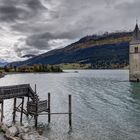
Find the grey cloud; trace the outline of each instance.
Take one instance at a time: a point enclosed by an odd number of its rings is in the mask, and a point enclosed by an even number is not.
[[[134,0],[130,1],[126,1],[122,3],[116,5],[115,8],[116,12],[119,13],[118,19],[120,15],[120,23],[121,21],[123,26],[128,26],[130,27],[128,28],[132,30],[136,21],[137,18],[140,22],[140,13],[139,15],[140,11],[140,1],[138,0]]]
[[[9,21],[15,22],[17,20],[27,20],[31,18],[34,18],[32,17],[39,15],[37,14],[47,10],[48,9],[44,7],[39,0],[12,0],[8,1],[10,0],[2,0],[0,3],[0,22],[6,21],[10,22]]]
[[[37,53],[42,53],[49,50],[53,49],[53,43],[50,43],[50,41],[55,42],[56,47],[64,47],[65,43],[62,42],[65,40],[71,41],[73,40],[77,40],[84,36],[107,31],[124,30],[124,29],[128,30],[133,28],[136,18],[140,18],[139,12],[140,12],[139,6],[140,2],[139,0],[80,0],[0,0],[0,25],[5,26],[6,28],[6,34],[9,27],[9,32],[12,32],[20,36],[24,36],[26,38],[19,40],[21,39],[15,40],[14,51],[20,57],[26,54]],[[60,39],[62,43],[56,41]]]
[[[14,44],[14,50],[18,56],[18,57],[22,57],[23,55],[30,54],[35,54],[33,53],[38,54],[42,52],[42,51],[46,51],[50,50],[54,47],[55,47],[56,44],[60,45],[56,47],[64,47],[65,42],[64,44],[62,41],[66,39],[68,41],[65,41],[66,43],[69,42],[74,39],[73,35],[70,33],[66,32],[58,34],[51,33],[47,32],[46,32],[44,33],[43,33],[32,35],[26,38],[22,38],[18,39],[17,43]],[[60,40],[60,43],[55,43],[55,41],[59,40]],[[52,40],[54,41],[53,43],[49,43],[49,41],[53,41]]]
[[[109,9],[105,7],[108,5],[114,5],[117,3],[112,0],[86,0],[69,0],[71,1],[63,0],[59,0],[61,1],[56,0],[52,0],[53,4],[56,3],[60,3],[54,9],[52,5],[52,10],[51,8],[45,13],[50,17],[46,19],[45,18],[40,16],[40,18],[33,20],[30,22],[19,23],[12,26],[13,30],[17,30],[20,32],[24,32],[24,33],[29,35],[29,33],[33,34],[40,33],[44,32],[44,29],[47,32],[60,33],[60,34],[64,33],[69,32],[69,36],[72,36],[78,38],[88,34],[92,34],[98,30],[97,27],[99,28],[99,27],[102,23],[100,22],[102,17],[104,19],[108,16],[103,14],[105,14],[104,10],[105,11]],[[106,22],[108,23],[105,19],[104,24],[106,25],[105,21]],[[111,15],[107,15],[111,17],[113,16]]]
[[[36,49],[33,47],[26,45],[25,40],[26,39],[20,38],[18,43],[17,41],[14,45],[14,50],[18,57],[20,57],[20,58],[25,55],[30,54],[35,54],[35,55],[40,53],[38,49]]]
[[[0,17],[1,21],[13,21],[17,19],[26,18],[26,17],[28,14],[28,12],[22,9],[14,7],[4,6],[0,6]]]
[[[26,43],[28,46],[31,46],[38,49],[43,50],[50,50],[51,48],[50,44],[49,43],[50,40],[59,39],[74,39],[74,38],[73,34],[67,32],[61,33],[57,34],[59,33],[51,33],[47,32],[45,33],[38,34],[34,35],[31,35],[31,36],[27,38]]]
[[[22,56],[22,52],[25,48],[18,42],[14,44],[14,50],[19,58],[20,57]],[[21,38],[20,41],[22,40]]]
[[[40,50],[45,49],[47,49],[45,50],[51,49],[48,43],[48,42],[50,39],[51,37],[52,39],[52,35],[49,33],[45,33],[47,34],[43,34],[33,35],[27,38],[26,43],[26,44],[35,48],[42,49]]]
[[[134,1],[129,1],[125,2],[122,4],[115,5],[117,6],[115,7],[119,12],[125,16],[126,16],[126,20],[129,16],[129,18],[133,17],[136,18],[138,16],[140,19],[140,14],[139,16],[140,10],[140,1],[138,0],[132,0]]]

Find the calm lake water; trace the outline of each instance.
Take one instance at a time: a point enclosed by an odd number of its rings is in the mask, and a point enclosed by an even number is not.
[[[34,84],[37,84],[37,91],[39,95],[40,99],[47,99],[47,93],[50,92],[51,94],[51,104],[52,112],[68,112],[68,94],[72,94],[72,98],[73,122],[73,129],[69,132],[68,121],[68,115],[52,116],[51,124],[48,127],[47,122],[47,116],[40,116],[39,119],[40,126],[43,122],[45,129],[44,134],[51,140],[140,140],[140,83],[131,83],[128,81],[129,75],[129,71],[125,70],[79,70],[79,73],[74,73],[74,70],[70,70],[66,73],[52,74],[14,74],[8,75],[1,79],[0,80],[0,86],[7,85],[21,84],[30,83],[34,89]],[[11,109],[12,111],[13,100],[5,100],[5,120],[7,123],[11,123],[12,116]],[[24,121],[26,121],[26,117],[24,117]],[[29,123],[33,124],[33,120]],[[17,120],[19,119],[17,115]]]

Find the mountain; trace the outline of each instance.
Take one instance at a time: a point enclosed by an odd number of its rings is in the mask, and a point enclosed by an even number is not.
[[[0,59],[0,67],[3,67],[9,63],[5,61],[6,60]]]
[[[87,36],[83,38],[82,38],[78,41],[63,48],[59,49],[52,50],[48,52],[34,57],[25,61],[11,63],[17,66],[29,65],[40,64],[53,64],[72,63],[80,63],[84,64],[91,63],[94,69],[95,68],[121,68],[127,66],[129,62],[129,43],[132,37],[132,32],[121,32],[117,33],[106,33],[102,35],[97,35]]]
[[[3,67],[9,63],[6,62],[0,62],[0,67]]]

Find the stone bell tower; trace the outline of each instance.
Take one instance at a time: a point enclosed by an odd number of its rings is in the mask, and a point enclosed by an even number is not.
[[[129,64],[130,68],[129,73],[129,80],[133,82],[140,82],[140,31],[138,25],[139,24],[136,24],[133,34],[132,41],[130,42],[129,53]]]

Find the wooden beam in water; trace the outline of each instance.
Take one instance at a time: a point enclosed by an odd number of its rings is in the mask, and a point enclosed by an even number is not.
[[[36,83],[35,85],[35,93],[37,93],[37,92],[36,89],[37,91],[36,87]]]
[[[36,113],[34,117],[35,119],[35,127],[37,130],[38,122],[38,101],[36,101]],[[36,83],[35,85],[35,95],[37,91],[36,88]],[[34,96],[34,98],[35,98],[35,97]]]
[[[68,97],[69,103],[69,109],[68,107],[69,113],[69,127],[72,128],[72,106],[71,108],[72,104],[71,99],[72,98],[70,94]]]
[[[51,121],[51,111],[50,107],[51,99],[50,93],[48,93],[48,123],[52,122]]]
[[[70,113],[68,112],[64,112],[66,113],[50,113],[52,115],[69,115]],[[42,113],[37,114],[39,115],[48,115],[49,113],[44,113],[46,112]],[[73,113],[71,113],[71,114],[72,114]]]
[[[30,100],[30,97],[27,97],[27,102],[31,101]]]
[[[37,130],[38,122],[38,113],[37,112],[38,108],[38,104],[36,104],[36,109],[35,122],[35,127]]]
[[[15,98],[14,99],[13,111],[13,123],[15,123],[16,110],[16,103],[17,99]]]
[[[27,104],[30,100],[30,97],[27,97]],[[29,114],[26,114],[27,117],[29,117]]]
[[[1,122],[3,122],[4,113],[3,108],[4,110],[4,101],[2,101],[1,104]]]
[[[22,99],[21,110],[20,123],[22,125],[23,116],[23,112],[24,102],[24,96]]]

